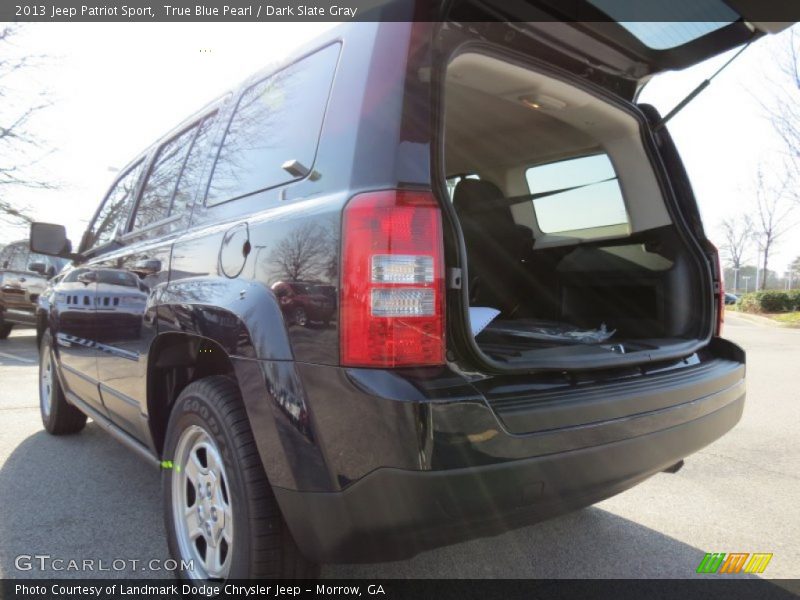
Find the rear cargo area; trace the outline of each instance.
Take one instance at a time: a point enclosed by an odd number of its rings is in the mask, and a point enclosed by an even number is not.
[[[467,257],[466,284],[472,332],[479,348],[489,358],[500,363],[534,365],[551,368],[588,367],[617,358],[627,363],[690,353],[710,333],[702,258],[674,221],[643,143],[640,121],[625,106],[566,81],[484,54],[466,53],[453,58],[446,72],[444,102],[444,152],[448,194],[462,231]]]

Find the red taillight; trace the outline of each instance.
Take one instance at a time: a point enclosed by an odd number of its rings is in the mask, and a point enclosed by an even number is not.
[[[341,323],[341,364],[348,366],[390,367],[434,365],[444,364],[444,275],[441,212],[431,192],[391,190],[365,193],[352,198],[344,210],[342,242]]]

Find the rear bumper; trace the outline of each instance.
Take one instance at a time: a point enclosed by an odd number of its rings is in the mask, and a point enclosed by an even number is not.
[[[298,492],[276,488],[276,495],[298,545],[308,557],[324,562],[365,562],[406,558],[427,549],[468,539],[496,534],[589,505],[629,488],[717,439],[736,424],[742,414],[744,395],[707,416],[665,430],[602,446],[480,467],[428,472],[393,469],[378,469],[342,492]]]
[[[309,557],[324,562],[364,562],[405,558],[427,549],[467,539],[492,535],[586,506],[623,491],[713,442],[734,426],[741,417],[745,396],[743,354],[740,361],[720,360],[720,369],[709,369],[707,376],[683,388],[680,397],[672,397],[673,405],[641,406],[642,411],[620,417],[617,407],[603,419],[521,435],[509,434],[498,414],[487,406],[465,401],[435,403],[425,411],[415,402],[400,403],[377,397],[364,399],[379,406],[388,402],[412,406],[418,413],[416,433],[416,465],[403,452],[388,453],[389,442],[399,444],[398,434],[404,431],[405,413],[397,406],[394,414],[381,411],[383,447],[372,440],[373,453],[359,461],[341,452],[332,460],[330,449],[342,449],[318,426],[320,444],[328,450],[328,468],[339,474],[342,491],[297,491],[278,486],[273,488],[290,528],[302,551]],[[358,440],[360,428],[372,415],[362,410],[362,419],[348,422],[352,440]],[[357,478],[342,478],[342,474],[377,463],[376,467]],[[326,412],[314,411],[317,425]],[[739,365],[731,378],[731,362]]]

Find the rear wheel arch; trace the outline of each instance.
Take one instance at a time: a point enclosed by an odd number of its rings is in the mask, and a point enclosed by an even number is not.
[[[232,362],[228,354],[220,344],[214,340],[194,334],[180,333],[166,333],[159,336],[151,347],[148,360],[146,395],[149,427],[154,446],[159,456],[162,454],[170,414],[180,393],[190,384],[200,379],[215,375],[227,376],[239,385]]]

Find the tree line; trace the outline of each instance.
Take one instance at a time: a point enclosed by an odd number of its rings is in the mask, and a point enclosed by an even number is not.
[[[720,222],[721,240],[720,249],[726,262],[726,286],[735,291],[766,289],[800,288],[800,256],[794,259],[783,276],[770,270],[771,260],[780,244],[791,235],[796,235],[800,221],[800,33],[794,28],[786,34],[786,42],[775,53],[779,79],[768,83],[768,92],[759,100],[765,116],[781,141],[782,150],[769,171],[764,163],[757,167],[753,182],[752,205],[741,208]]]

